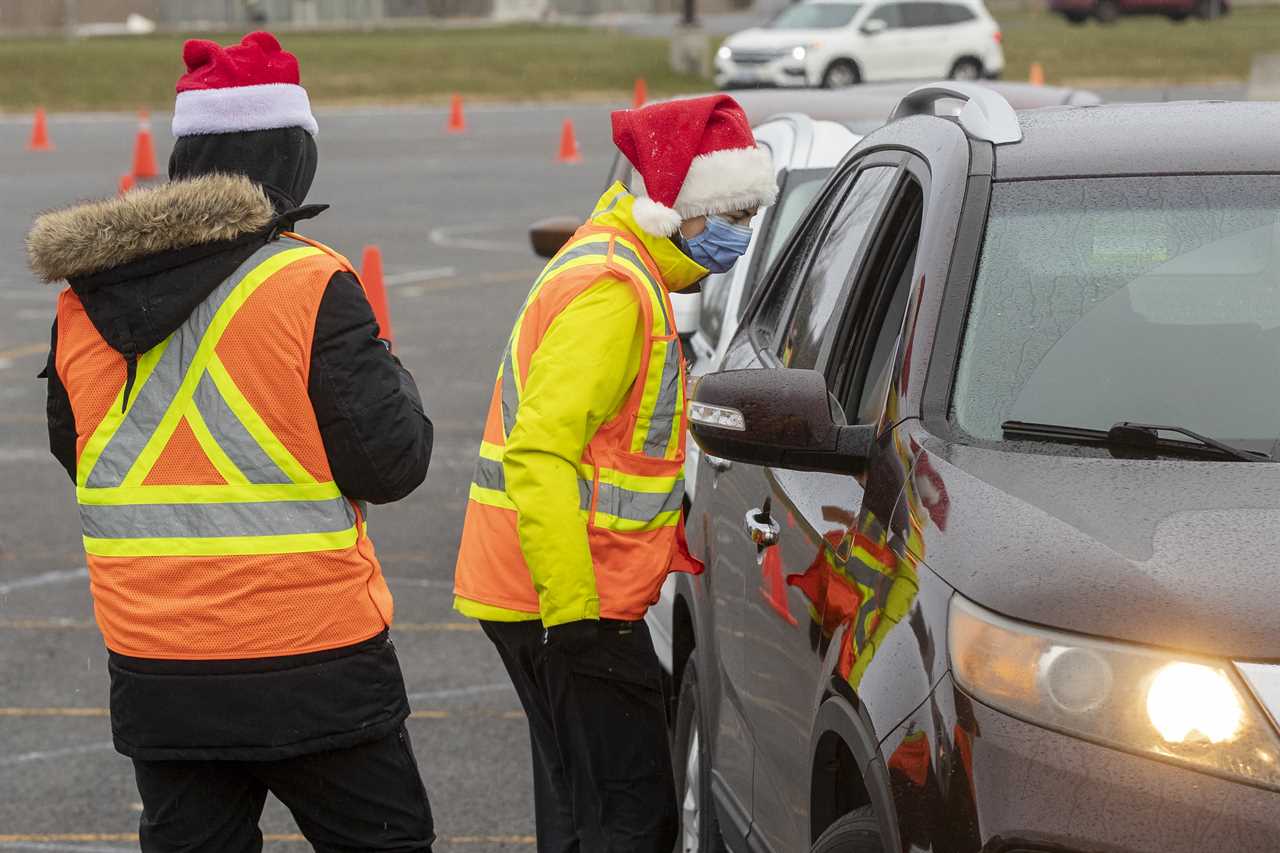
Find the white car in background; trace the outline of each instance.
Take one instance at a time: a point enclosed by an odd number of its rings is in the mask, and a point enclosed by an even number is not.
[[[722,88],[768,85],[840,88],[868,81],[945,78],[971,80],[996,78],[1004,69],[1001,29],[980,0],[810,0],[787,7],[766,25],[732,34],[719,49],[715,61],[715,82]]]

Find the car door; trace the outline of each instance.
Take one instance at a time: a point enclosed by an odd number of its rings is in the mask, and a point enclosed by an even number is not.
[[[766,469],[748,511],[755,525],[776,533],[776,543],[756,548],[757,575],[748,579],[743,634],[747,666],[746,717],[756,749],[752,799],[753,831],[774,850],[806,849],[796,846],[808,830],[808,785],[796,783],[809,777],[808,746],[817,698],[814,688],[820,673],[823,587],[804,584],[810,577],[826,578],[810,570],[822,542],[840,541],[862,499],[858,481],[846,475]],[[901,152],[880,152],[857,163],[855,181],[827,221],[816,251],[805,267],[801,283],[777,344],[760,355],[762,364],[771,367],[818,368],[875,236],[900,175]]]
[[[718,664],[718,681],[709,700],[715,709],[712,746],[713,788],[720,813],[722,831],[731,845],[745,837],[750,821],[755,743],[749,735],[745,714],[747,665],[742,623],[748,595],[755,595],[761,575],[760,555],[743,524],[749,510],[757,509],[770,487],[763,468],[702,455],[691,523],[703,525],[699,535],[707,568],[704,577],[712,607],[712,625],[701,628],[704,637],[709,627]],[[858,169],[846,169],[826,184],[789,243],[727,350],[721,370],[756,368],[763,366],[756,342],[776,348],[782,340],[781,328],[829,221],[860,175]]]
[[[859,64],[864,81],[870,82],[901,79],[909,76],[909,66],[907,58],[910,35],[903,27],[902,3],[891,2],[880,4],[872,8],[860,26],[859,47],[855,59]],[[871,24],[875,20],[881,24]]]
[[[954,54],[955,26],[951,25],[947,5],[929,0],[919,0],[902,5],[902,11],[905,34],[904,62],[908,67],[908,77],[916,79],[947,77],[950,73],[950,64]]]

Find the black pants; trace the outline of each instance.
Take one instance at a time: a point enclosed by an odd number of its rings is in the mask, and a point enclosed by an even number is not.
[[[143,804],[140,835],[142,853],[258,853],[264,844],[258,824],[269,790],[290,809],[303,835],[319,853],[356,853],[360,851],[430,851],[434,839],[433,820],[406,729],[402,727],[385,738],[357,746],[272,762],[203,761],[134,761],[135,773]]]
[[[605,621],[601,623],[600,642],[591,650],[571,655],[544,647],[541,622],[480,623],[503,659],[528,718],[532,747],[538,853],[671,853],[677,836],[677,813],[661,674],[647,626],[642,622]]]

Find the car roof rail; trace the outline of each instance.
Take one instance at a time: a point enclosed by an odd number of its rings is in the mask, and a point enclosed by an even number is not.
[[[936,103],[943,100],[959,100],[965,102],[957,116],[958,124],[972,137],[990,142],[995,145],[1021,142],[1022,131],[1015,111],[1006,99],[996,91],[977,84],[962,82],[939,82],[918,87],[905,94],[890,116],[889,121],[912,115],[933,115]]]

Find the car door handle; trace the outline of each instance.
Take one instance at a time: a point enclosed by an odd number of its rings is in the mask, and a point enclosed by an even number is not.
[[[747,535],[756,546],[760,548],[777,545],[781,528],[770,516],[768,509],[765,509],[753,509],[747,512],[744,521],[744,528]]]
[[[704,454],[709,466],[717,473],[722,473],[732,469],[732,464],[731,460],[726,459],[709,454]]]

